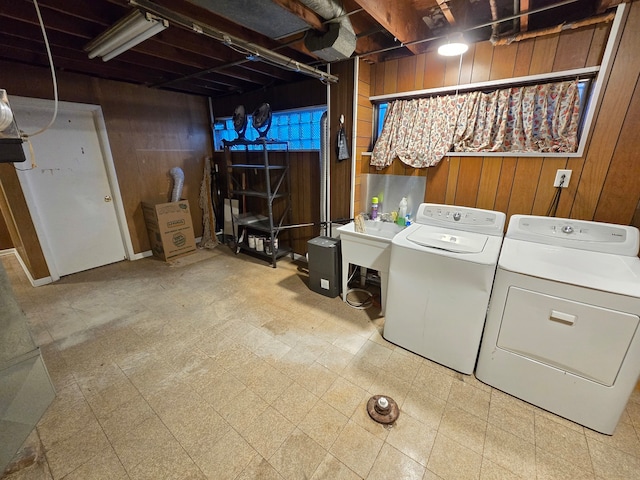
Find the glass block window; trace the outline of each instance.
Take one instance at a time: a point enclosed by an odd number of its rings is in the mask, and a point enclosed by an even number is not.
[[[322,115],[326,110],[326,106],[301,109],[273,112],[271,126],[267,134],[269,140],[287,141],[291,150],[320,150],[320,120]],[[214,124],[214,136],[215,148],[220,151],[223,147],[222,140],[232,141],[238,137],[234,129],[231,117],[219,117]],[[256,140],[259,136],[257,131],[251,125],[251,115],[249,115],[245,138],[249,140]],[[274,149],[282,149],[278,144],[267,147]],[[231,149],[244,150],[245,146],[235,146]],[[249,149],[261,149],[261,146],[249,146]]]

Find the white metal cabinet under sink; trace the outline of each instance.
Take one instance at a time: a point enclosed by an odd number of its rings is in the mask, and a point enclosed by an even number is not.
[[[343,301],[346,301],[347,285],[349,274],[349,263],[378,271],[381,283],[381,312],[384,316],[388,283],[388,276],[391,246],[391,242],[395,235],[405,228],[392,222],[365,220],[365,232],[356,232],[355,223],[351,222],[336,229],[340,234],[342,262],[342,287]]]

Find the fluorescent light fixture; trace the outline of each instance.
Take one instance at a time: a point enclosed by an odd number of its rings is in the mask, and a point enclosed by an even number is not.
[[[87,44],[83,49],[88,52],[89,58],[102,57],[102,61],[107,61],[137,45],[168,27],[168,21],[148,13],[144,13],[138,10],[134,10],[127,16],[114,25]]]
[[[464,54],[469,48],[467,44],[464,40],[462,33],[448,37],[447,38],[447,42],[439,46],[437,50],[439,55],[446,56],[456,56]]]

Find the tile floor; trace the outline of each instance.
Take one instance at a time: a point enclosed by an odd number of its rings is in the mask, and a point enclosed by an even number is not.
[[[9,475],[4,480],[31,479],[91,480],[96,479],[385,479],[640,479],[640,391],[636,390],[613,437],[604,436],[546,412],[390,344],[381,337],[383,321],[377,309],[357,310],[308,290],[305,273],[289,260],[282,260],[276,269],[244,255],[233,256],[226,247],[220,247],[206,260],[176,269],[153,259],[119,263],[67,277],[52,285],[32,289],[14,257],[1,257],[44,356],[58,395],[32,435],[45,452],[43,462]],[[382,393],[392,396],[401,406],[400,419],[388,429],[370,420],[364,407],[369,396]]]

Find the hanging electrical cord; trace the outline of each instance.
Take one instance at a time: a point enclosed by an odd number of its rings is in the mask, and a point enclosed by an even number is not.
[[[27,134],[22,132],[22,136],[25,138],[31,137],[42,133],[52,126],[55,121],[57,116],[59,99],[58,98],[58,89],[56,76],[49,43],[44,24],[37,1],[38,0],[33,0],[39,22],[43,36],[51,71],[54,94],[54,110],[52,118],[48,125],[41,129],[33,133]]]
[[[36,169],[35,154],[30,138],[31,137],[38,135],[49,129],[54,123],[57,117],[59,101],[58,94],[58,88],[56,75],[49,43],[46,31],[37,0],[33,0],[44,41],[51,72],[54,97],[54,111],[51,119],[48,125],[33,133],[26,133],[20,130],[20,135],[23,141],[27,143],[29,149],[31,160],[31,167],[27,169],[23,169],[19,168],[14,165],[15,170],[26,171]]]
[[[547,211],[546,216],[555,216],[558,208],[561,195],[566,176],[563,174],[560,179],[558,187],[556,187],[556,191]]]

